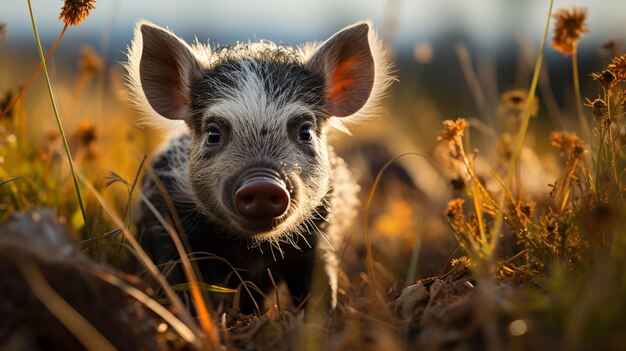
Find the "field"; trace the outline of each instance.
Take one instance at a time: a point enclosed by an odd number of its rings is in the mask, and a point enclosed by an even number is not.
[[[587,52],[577,50],[587,31],[587,10],[580,8],[551,8],[545,15],[545,31],[540,48],[523,43],[518,65],[510,65],[518,79],[499,86],[517,86],[501,91],[485,82],[468,46],[458,42],[453,53],[455,88],[437,81],[432,45],[417,44],[412,61],[399,59],[389,50],[397,78],[384,103],[386,112],[351,129],[352,136],[333,134],[331,143],[353,170],[361,187],[359,214],[340,250],[339,307],[328,313],[318,313],[313,302],[301,307],[291,306],[286,286],[279,285],[252,316],[239,313],[237,301],[244,288],[235,291],[190,279],[190,283],[171,287],[164,278],[172,267],[155,267],[137,243],[135,221],[142,176],[150,170],[150,157],[164,140],[161,132],[135,124],[138,113],[127,100],[122,65],[107,66],[91,47],[79,48],[77,66],[61,60],[63,46],[29,54],[3,48],[2,40],[12,23],[0,23],[0,282],[0,350],[133,349],[332,350],[622,350],[626,349],[626,229],[624,204],[626,59],[616,39]],[[88,15],[98,3],[66,0],[61,19],[66,24],[58,42],[62,43],[65,31],[89,25]],[[468,101],[474,110],[462,117],[445,115],[455,100]],[[557,51],[565,68],[552,78],[545,56]],[[38,66],[49,52],[51,56],[40,73]],[[485,98],[495,91],[497,100]],[[578,65],[582,54],[587,64]]]

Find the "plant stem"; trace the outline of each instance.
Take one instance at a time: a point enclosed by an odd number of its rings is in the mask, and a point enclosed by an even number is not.
[[[28,0],[28,4],[31,21],[37,46],[44,75],[53,110],[60,134],[68,160],[80,209],[83,218],[85,230],[89,237],[89,231],[85,209],[83,203],[81,194],[72,158],[68,143],[66,138],[53,93],[45,59],[38,32],[37,27],[32,9],[31,0]]]
[[[554,0],[550,0],[547,18],[545,23],[543,36],[540,49],[537,58],[534,72],[527,100],[521,125],[517,135],[516,146],[510,162],[503,190],[499,197],[498,206],[498,210],[494,224],[491,239],[491,253],[495,253],[503,223],[505,207],[506,193],[505,189],[509,189],[514,175],[524,142],[525,136],[529,124],[533,103],[534,105],[535,94],[542,65],[550,20],[552,12],[553,4]]]
[[[589,140],[590,134],[589,126],[587,121],[585,118],[584,113],[582,109],[582,102],[580,88],[578,66],[577,51],[574,51],[572,58],[572,62],[573,80],[576,100],[577,110],[580,126],[584,135],[585,139]]]
[[[31,76],[27,82],[20,90],[16,96],[5,108],[1,113],[0,111],[0,117],[5,116],[13,107],[17,102],[24,94],[38,75],[42,68],[42,64],[40,63],[35,71]],[[49,59],[57,47],[65,33],[68,27],[66,23],[61,32],[53,45],[46,55],[45,60],[46,61]]]

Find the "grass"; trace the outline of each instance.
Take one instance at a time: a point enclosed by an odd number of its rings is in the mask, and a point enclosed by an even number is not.
[[[377,160],[373,153],[360,153],[347,141],[336,146],[354,166],[373,170],[362,175],[363,212],[341,256],[340,307],[327,317],[287,308],[279,286],[273,297],[275,306],[266,310],[260,300],[258,315],[240,315],[211,297],[233,292],[199,282],[194,277],[194,260],[218,258],[186,255],[173,227],[170,231],[184,260],[189,285],[171,287],[133,237],[132,204],[144,201],[136,188],[144,167],[145,157],[160,141],[150,133],[132,126],[133,112],[119,104],[114,92],[122,83],[113,79],[110,87],[101,83],[103,73],[92,53],[85,53],[80,71],[49,74],[39,41],[39,58],[47,85],[32,84],[21,97],[18,83],[2,81],[11,92],[0,124],[0,224],[14,213],[40,207],[50,207],[90,258],[125,269],[147,281],[157,280],[157,291],[143,291],[114,275],[101,277],[153,311],[193,347],[207,349],[242,349],[252,346],[269,349],[451,349],[461,347],[490,350],[511,349],[621,349],[626,338],[626,227],[621,219],[626,212],[623,199],[625,170],[624,105],[626,98],[626,56],[615,57],[599,72],[579,72],[577,46],[580,36],[565,44],[574,46],[572,88],[576,103],[557,112],[581,118],[579,130],[554,130],[543,140],[532,116],[545,116],[534,96],[543,88],[540,78],[552,9],[551,1],[542,42],[528,87],[517,92],[503,92],[499,107],[491,105],[472,66],[468,49],[456,45],[462,71],[472,88],[468,95],[475,98],[483,121],[499,120],[499,125],[491,125],[472,119],[447,120],[435,130],[424,132],[435,146],[431,153],[409,152],[400,143],[403,136],[384,123],[353,134],[362,136],[355,144],[375,143],[391,150]],[[37,267],[26,263],[19,266],[34,294],[85,346],[108,347],[116,340],[107,340],[53,290]],[[418,160],[427,159],[436,165],[448,186],[438,198],[431,189],[415,189],[413,180],[426,177],[426,169],[410,170]],[[175,291],[191,291],[200,318],[191,318]],[[596,88],[583,106],[581,102],[581,75],[590,74]],[[528,177],[528,173],[544,175],[530,181],[543,183],[543,191],[530,190]],[[497,146],[483,153],[473,146],[487,143]],[[411,110],[410,102],[404,101],[400,110]],[[88,192],[81,196],[78,180]],[[381,144],[380,135],[393,135]],[[51,80],[57,81],[53,98]],[[49,117],[55,115],[56,129]],[[94,119],[79,118],[90,113]],[[412,149],[419,142],[410,139]]]
[[[87,218],[80,189],[76,175],[74,164],[65,133],[53,93],[52,87],[47,68],[46,59],[43,52],[32,7],[30,0],[28,0],[29,11],[34,34],[40,59],[40,63],[43,70],[47,88],[54,114],[54,115],[67,158],[74,186],[76,192],[76,196],[85,227],[88,233],[88,225]]]

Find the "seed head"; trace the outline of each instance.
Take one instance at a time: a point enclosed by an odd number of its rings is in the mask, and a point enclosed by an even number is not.
[[[552,132],[549,137],[552,145],[566,154],[567,159],[572,161],[577,160],[581,160],[587,152],[587,146],[585,142],[579,137],[575,133],[565,132]]]
[[[603,89],[606,93],[610,93],[612,89],[615,85],[617,83],[616,76],[611,69],[606,69],[599,73],[595,72],[591,74],[592,79],[599,81],[602,85]]]
[[[602,44],[601,48],[600,49],[601,55],[607,57],[611,57],[616,56],[616,54],[618,50],[618,45],[616,41],[611,39]]]
[[[463,208],[464,200],[460,198],[456,198],[449,201],[446,208],[445,213],[449,223],[454,231],[458,232],[458,233],[462,232],[466,222],[466,220]]]
[[[607,67],[610,70],[614,73],[615,77],[618,81],[626,81],[626,54],[622,54],[621,56],[615,57]]]
[[[586,23],[587,10],[583,8],[578,8],[574,7],[570,9],[558,9],[553,15],[554,21],[554,36],[552,42],[552,48],[566,56],[572,56],[576,51],[578,42],[583,35],[588,31]]]
[[[467,122],[464,118],[459,118],[455,121],[450,120],[446,120],[442,123],[444,124],[444,129],[441,133],[437,138],[437,140],[448,144],[449,145],[461,145],[462,141],[461,139],[467,126]]]
[[[86,46],[81,48],[81,52],[80,57],[79,66],[82,71],[89,73],[95,73],[99,71],[103,68],[103,61],[94,50],[91,46]]]
[[[81,22],[88,17],[90,11],[95,9],[95,0],[64,0],[64,5],[58,18],[68,25],[75,26]]]
[[[81,145],[85,147],[89,147],[98,137],[96,126],[92,122],[87,120],[81,121],[75,134],[75,138],[79,141]]]
[[[608,107],[605,101],[601,99],[598,98],[589,104],[591,106],[593,115],[598,122],[602,122],[609,117],[608,114]]]
[[[0,39],[4,39],[5,34],[6,30],[6,23],[0,23]]]
[[[514,90],[508,91],[501,95],[501,100],[502,106],[515,112],[519,113],[523,112],[526,106],[528,98],[528,91],[521,89]],[[533,104],[530,111],[531,116],[536,116],[538,112],[538,99],[535,97],[533,100]]]

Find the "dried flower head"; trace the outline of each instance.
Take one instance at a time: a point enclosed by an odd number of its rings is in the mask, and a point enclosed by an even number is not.
[[[462,256],[458,258],[453,258],[450,262],[451,267],[455,268],[458,267],[463,268],[467,268],[474,267],[475,266],[469,257],[465,256]]]
[[[576,51],[578,42],[580,39],[587,31],[586,19],[587,13],[586,9],[574,7],[570,9],[560,9],[555,12],[553,16],[555,21],[554,26],[554,36],[552,42],[552,47],[557,51],[567,56],[572,56]]]
[[[599,81],[602,85],[603,89],[606,94],[610,93],[612,89],[615,85],[617,81],[616,76],[611,69],[606,69],[599,73],[595,72],[591,74],[592,79]]]
[[[450,120],[446,120],[442,123],[444,124],[444,129],[441,133],[437,138],[437,140],[448,144],[449,145],[461,145],[462,141],[461,139],[467,126],[467,122],[464,118],[459,118],[455,121]]]
[[[0,23],[0,39],[4,39],[5,34],[6,32],[6,23]]]
[[[615,76],[618,81],[626,81],[626,54],[622,54],[621,56],[615,57],[607,67],[607,68],[613,72]]]
[[[80,51],[80,57],[79,66],[81,71],[89,73],[95,73],[101,71],[104,65],[102,60],[92,47],[88,46],[83,46]]]
[[[58,18],[68,25],[75,26],[77,25],[88,17],[91,10],[95,9],[95,0],[64,0],[64,5]]]
[[[450,225],[454,231],[458,233],[463,232],[466,221],[463,206],[464,200],[460,198],[456,198],[449,201],[445,211],[445,215]]]
[[[609,117],[608,112],[608,107],[605,101],[599,98],[598,98],[588,104],[592,109],[592,113],[595,119],[600,123],[608,119]]]
[[[85,147],[88,147],[98,138],[96,126],[92,122],[87,120],[81,121],[75,134],[75,138],[79,141],[81,145]]]
[[[587,146],[585,142],[579,137],[575,133],[565,132],[552,132],[549,138],[553,146],[565,153],[567,159],[573,161],[577,160],[581,160],[587,152]]]
[[[616,41],[611,39],[602,44],[601,48],[600,49],[601,55],[605,56],[606,57],[611,57],[616,56],[616,54],[618,50],[618,45]]]
[[[523,112],[527,104],[528,99],[528,91],[521,89],[516,89],[505,92],[501,96],[501,103],[504,108],[511,110],[515,112],[519,113]],[[537,97],[533,98],[533,103],[530,109],[531,116],[536,116],[538,112],[539,106]]]

